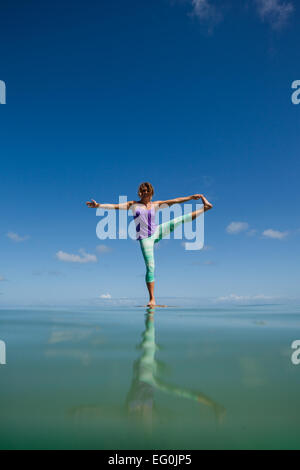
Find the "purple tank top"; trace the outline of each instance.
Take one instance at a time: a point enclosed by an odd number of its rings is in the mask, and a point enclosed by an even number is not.
[[[135,221],[136,227],[137,240],[139,240],[150,237],[152,235],[153,235],[157,227],[155,221],[155,210],[154,206],[151,206],[151,209],[147,209],[146,207],[141,204],[138,204],[135,209],[133,215]]]

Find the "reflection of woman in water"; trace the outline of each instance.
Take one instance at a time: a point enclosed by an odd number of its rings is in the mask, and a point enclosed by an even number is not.
[[[194,391],[165,383],[158,379],[156,374],[157,362],[155,359],[155,352],[157,347],[155,343],[155,333],[154,318],[153,314],[154,310],[149,308],[145,320],[145,330],[142,335],[141,347],[142,351],[141,357],[134,363],[134,373],[131,387],[126,400],[127,409],[130,416],[138,417],[147,423],[151,422],[153,416],[154,400],[153,396],[155,389],[174,395],[196,401],[212,408],[220,422],[226,410],[207,396],[199,392]]]
[[[156,364],[155,361],[155,351],[156,347],[155,343],[154,316],[149,312],[145,317],[145,322],[146,328],[142,335],[142,341],[139,346],[142,351],[141,357],[134,362],[133,369],[133,376],[131,386],[126,399],[126,406],[129,416],[143,419],[146,422],[151,423],[152,421],[154,408],[154,390],[152,382],[152,378],[155,373]]]
[[[116,209],[120,209],[127,210],[131,209],[133,214],[136,225],[137,239],[139,241],[146,267],[146,283],[149,294],[149,301],[148,306],[155,306],[156,303],[154,295],[154,270],[155,266],[154,259],[154,245],[164,237],[175,230],[175,228],[182,224],[193,220],[204,212],[212,208],[212,206],[202,194],[196,194],[191,196],[162,201],[151,201],[154,194],[153,186],[150,183],[146,182],[140,185],[138,191],[139,201],[131,201],[121,204],[101,204],[93,200],[86,202],[87,206],[91,208]],[[155,213],[161,206],[163,207],[186,202],[192,200],[199,200],[201,199],[203,203],[203,207],[198,210],[178,217],[157,226],[155,222]]]
[[[225,408],[217,403],[207,396],[199,392],[164,383],[157,376],[158,361],[155,358],[155,352],[157,348],[155,341],[154,308],[149,308],[145,317],[145,329],[142,335],[142,340],[139,346],[142,352],[140,358],[134,362],[132,383],[125,402],[126,414],[131,418],[141,421],[147,425],[152,425],[155,410],[154,399],[154,391],[156,389],[169,394],[192,400],[212,408],[219,422],[225,413]],[[119,406],[108,407],[105,405],[81,405],[71,409],[69,413],[76,417],[88,416],[92,417],[111,418],[121,417],[124,412],[124,408]]]

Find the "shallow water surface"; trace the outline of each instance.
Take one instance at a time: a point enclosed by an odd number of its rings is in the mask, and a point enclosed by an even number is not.
[[[300,311],[297,306],[256,306],[227,308],[177,308],[157,309],[154,314],[142,308],[130,307],[102,307],[98,309],[0,310],[0,339],[6,343],[6,365],[0,365],[0,449],[68,449],[72,448],[111,449],[267,449],[300,448],[300,367],[292,364],[292,342],[300,337]]]

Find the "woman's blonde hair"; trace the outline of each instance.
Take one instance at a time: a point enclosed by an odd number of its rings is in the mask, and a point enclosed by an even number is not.
[[[145,183],[141,183],[138,189],[138,196],[141,197],[142,197],[142,190],[146,189],[149,193],[150,191],[151,198],[154,194],[154,189],[150,182],[143,182]]]

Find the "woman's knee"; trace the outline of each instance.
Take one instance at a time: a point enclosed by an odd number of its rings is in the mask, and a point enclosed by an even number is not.
[[[153,282],[154,280],[154,273],[155,267],[154,263],[151,263],[151,262],[147,264],[146,277],[146,282]]]

